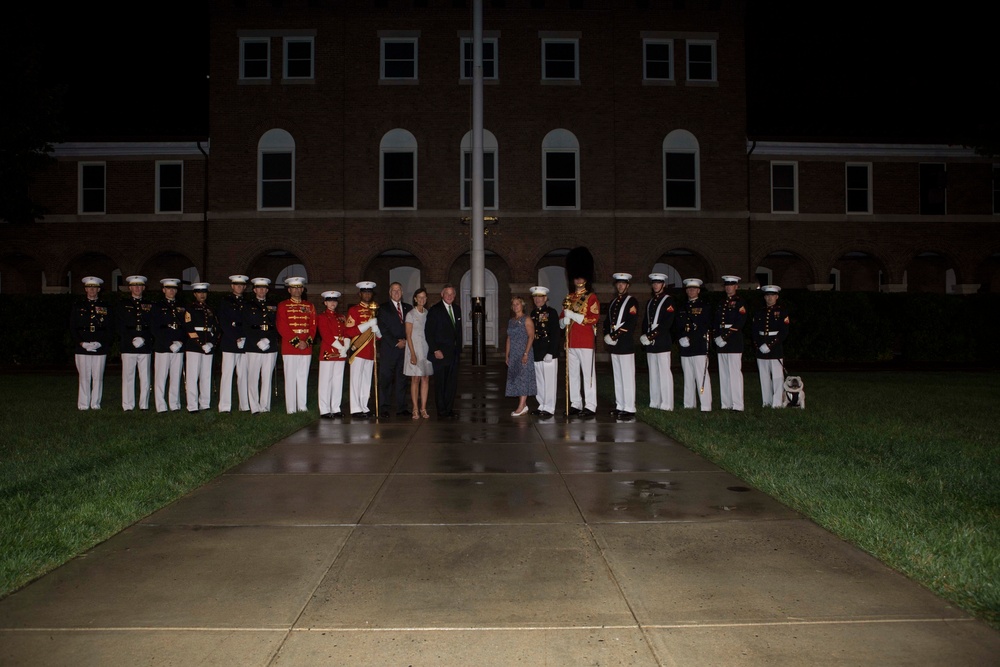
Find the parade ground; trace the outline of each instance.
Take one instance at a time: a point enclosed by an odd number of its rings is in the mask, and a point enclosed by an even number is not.
[[[616,423],[606,407],[592,420],[511,416],[503,366],[463,368],[455,420],[395,418],[383,422],[318,420],[0,601],[0,665],[18,665],[748,665],[1000,665],[1000,633],[641,421]]]

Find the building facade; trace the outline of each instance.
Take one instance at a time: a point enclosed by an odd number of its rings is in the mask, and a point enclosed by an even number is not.
[[[1000,290],[997,166],[969,149],[949,146],[822,143],[748,139],[743,3],[737,0],[640,1],[584,0],[484,0],[484,77],[487,345],[499,345],[510,297],[540,283],[564,294],[563,257],[574,246],[591,248],[601,298],[611,295],[611,273],[664,271],[675,286],[689,276],[717,285],[727,273],[793,288],[967,293]],[[284,0],[217,0],[211,4],[210,135],[190,141],[59,145],[56,166],[38,178],[36,196],[51,212],[35,226],[1,229],[0,292],[76,291],[79,275],[100,275],[110,284],[130,273],[207,281],[223,290],[231,273],[268,276],[305,275],[314,294],[331,287],[352,296],[357,280],[376,280],[382,298],[389,281],[399,280],[407,295],[422,284],[433,293],[452,282],[468,300],[471,119],[471,2],[448,0]]]

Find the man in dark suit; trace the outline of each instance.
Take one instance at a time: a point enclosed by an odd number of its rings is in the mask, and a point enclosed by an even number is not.
[[[442,300],[429,309],[425,326],[425,334],[428,346],[428,358],[431,362],[434,370],[435,398],[439,420],[458,417],[452,409],[457,387],[459,358],[462,346],[462,322],[459,308],[455,301],[456,292],[452,284],[446,284],[441,293]]]
[[[380,407],[381,417],[389,417],[395,409],[396,416],[409,416],[410,412],[406,407],[406,390],[409,385],[403,374],[404,356],[406,349],[405,318],[413,306],[402,302],[402,285],[394,281],[389,287],[390,300],[380,304],[377,314],[377,320],[382,336],[380,341],[379,390],[382,403]]]

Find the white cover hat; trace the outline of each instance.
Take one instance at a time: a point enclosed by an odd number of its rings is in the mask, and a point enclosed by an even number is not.
[[[251,280],[254,287],[267,287],[271,284],[271,280],[267,278],[262,277],[258,277]]]
[[[376,283],[373,281],[361,281],[356,284],[356,287],[360,290],[364,291],[365,290],[372,290],[376,287]]]
[[[335,290],[331,290],[329,291],[324,291],[321,295],[324,300],[339,300],[341,293]]]
[[[691,287],[695,287],[702,288],[703,282],[701,279],[693,278],[690,279],[686,279],[682,282],[685,288]]]
[[[532,286],[529,291],[532,296],[547,296],[550,290],[546,287],[542,286]]]
[[[740,281],[740,277],[732,275],[723,275],[722,278],[724,284],[738,284]]]
[[[284,279],[284,285],[287,287],[305,287],[305,279],[302,277],[295,276],[293,277],[288,277]]]
[[[100,287],[105,282],[101,278],[93,276],[87,276],[82,279],[83,284],[88,287]]]
[[[161,285],[165,288],[170,287],[175,288],[179,288],[181,282],[180,279],[172,278],[165,278],[160,280]]]
[[[229,277],[231,284],[246,284],[249,280],[248,276],[239,274],[231,275]]]
[[[210,284],[206,282],[200,282],[196,283],[193,283],[191,287],[193,291],[198,292],[207,292]]]
[[[651,273],[648,277],[651,282],[666,282],[667,278],[666,274],[656,272],[658,273]]]
[[[781,291],[781,287],[776,285],[766,285],[761,288],[766,295],[768,293],[777,294]]]
[[[630,282],[632,278],[632,274],[623,272],[613,273],[613,280],[616,282],[622,281],[626,282]]]

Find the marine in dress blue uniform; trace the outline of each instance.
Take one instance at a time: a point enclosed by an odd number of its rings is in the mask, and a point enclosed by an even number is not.
[[[276,328],[277,306],[266,300],[271,282],[268,278],[257,277],[252,280],[254,297],[247,300],[244,311],[244,329],[246,336],[245,348],[247,357],[248,385],[248,400],[251,413],[270,412],[273,375],[280,346],[280,338]]]
[[[744,348],[742,331],[747,319],[747,310],[745,301],[737,293],[740,277],[732,275],[722,276],[726,296],[715,310],[713,329],[713,340],[718,352],[721,409],[743,411],[744,407],[743,379],[741,365]]]
[[[75,362],[79,373],[78,394],[78,410],[100,410],[103,391],[103,380],[108,351],[110,350],[114,333],[111,312],[106,302],[99,297],[103,280],[94,276],[86,276],[83,281],[86,298],[74,306],[70,318],[70,331],[75,350]]]
[[[115,310],[115,325],[117,330],[122,363],[122,410],[127,411],[135,410],[136,404],[135,383],[138,375],[139,384],[138,403],[140,410],[148,410],[151,386],[151,358],[153,350],[153,340],[151,324],[152,303],[143,298],[147,277],[139,275],[132,275],[125,278],[130,295],[119,300]]]
[[[778,303],[780,287],[776,285],[765,285],[762,289],[766,307],[756,311],[753,316],[751,328],[760,379],[763,407],[783,408],[782,396],[784,377],[783,354],[783,343],[788,334],[790,321],[786,309]]]
[[[550,290],[543,286],[532,286],[530,292],[534,305],[530,315],[534,324],[534,342],[532,346],[536,384],[536,399],[539,405],[531,414],[546,418],[552,418],[556,410],[559,350],[562,346],[558,312],[547,303]]]
[[[711,306],[700,296],[703,281],[699,279],[687,279],[683,281],[687,298],[680,306],[675,321],[674,332],[680,347],[681,362],[684,379],[684,408],[696,408],[700,402],[701,411],[712,411],[712,387],[707,371],[709,344],[712,322]]]
[[[181,377],[184,358],[183,350],[187,337],[183,327],[185,308],[176,299],[180,284],[180,279],[167,278],[160,280],[164,298],[154,304],[151,313],[151,320],[154,338],[154,398],[157,412],[181,410],[180,395]]]
[[[238,409],[242,412],[249,411],[246,345],[246,335],[244,331],[243,313],[247,300],[245,292],[249,279],[246,275],[236,274],[229,276],[231,293],[222,298],[218,311],[218,317],[221,336],[219,344],[222,353],[218,408],[220,412],[230,412],[232,405],[232,388],[234,376],[236,381],[238,400]]]
[[[623,420],[634,419],[636,410],[635,403],[635,342],[634,338],[639,311],[637,299],[628,293],[632,274],[620,272],[612,275],[617,294],[608,304],[603,324],[604,342],[611,357],[615,391],[616,406],[612,413],[616,418]]]
[[[674,408],[674,384],[671,367],[672,329],[676,313],[673,299],[666,291],[666,274],[655,272],[650,274],[651,296],[646,305],[641,329],[640,342],[647,354],[647,362],[649,370],[649,407],[671,412]]]
[[[184,320],[184,326],[187,337],[185,348],[185,369],[186,403],[187,410],[192,413],[209,409],[211,396],[211,380],[215,346],[218,340],[218,325],[217,316],[207,303],[207,295],[210,284],[205,282],[199,282],[192,285],[194,300],[186,309]]]

